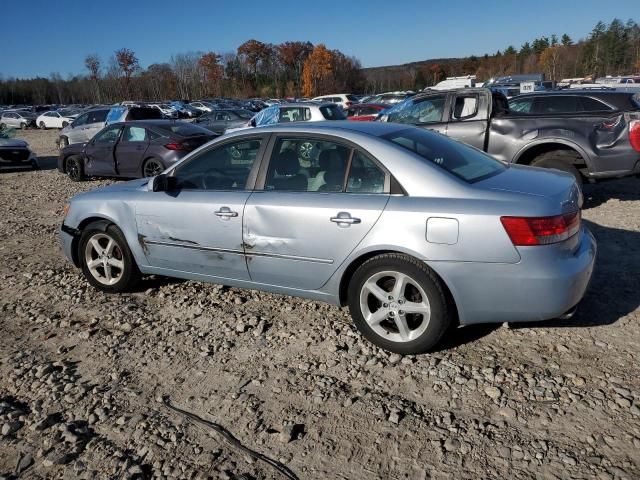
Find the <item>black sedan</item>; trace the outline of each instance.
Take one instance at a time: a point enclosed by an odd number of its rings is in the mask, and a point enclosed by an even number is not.
[[[79,181],[88,176],[101,176],[135,178],[155,176],[184,157],[188,153],[216,137],[211,131],[186,122],[171,120],[146,120],[113,123],[101,130],[87,143],[72,144],[62,149],[58,159],[58,170],[68,175],[73,181]]]

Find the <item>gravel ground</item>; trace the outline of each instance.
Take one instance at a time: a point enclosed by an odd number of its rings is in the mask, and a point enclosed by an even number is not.
[[[109,296],[93,290],[61,255],[56,238],[64,199],[112,180],[91,181],[75,184],[54,170],[56,132],[29,131],[20,133],[44,159],[42,171],[0,173],[0,201],[4,207],[0,228],[0,467],[1,478],[210,478],[279,479],[287,476],[207,426],[198,425],[166,407],[162,400],[167,395],[173,404],[226,428],[241,444],[285,466],[300,479],[403,478],[417,479],[482,478],[567,478],[640,479],[640,296],[640,181],[632,178],[584,188],[588,198],[583,217],[600,242],[597,269],[589,292],[573,320],[513,326],[487,326],[459,329],[448,336],[443,349],[433,354],[403,357],[388,354],[366,343],[352,326],[347,310],[293,298],[188,281],[148,278],[137,293]]]

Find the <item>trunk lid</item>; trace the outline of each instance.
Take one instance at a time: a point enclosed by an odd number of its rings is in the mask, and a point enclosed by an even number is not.
[[[582,195],[573,175],[558,170],[518,165],[511,165],[506,170],[499,174],[479,182],[475,186],[486,190],[524,195],[530,197],[541,197],[540,199],[549,199],[561,205],[560,213],[564,213],[577,210],[582,207]]]

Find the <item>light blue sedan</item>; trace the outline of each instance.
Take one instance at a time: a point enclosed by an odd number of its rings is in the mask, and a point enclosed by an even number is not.
[[[159,176],[109,186],[76,196],[69,202],[59,236],[66,256],[81,269],[91,285],[106,292],[122,292],[132,287],[145,274],[156,274],[274,292],[348,306],[356,325],[370,341],[387,350],[404,354],[421,353],[434,347],[450,325],[495,322],[535,321],[570,315],[587,290],[596,257],[596,241],[581,222],[582,195],[572,176],[558,171],[504,164],[475,149],[432,132],[396,124],[340,121],[278,125],[227,134],[200,148]]]

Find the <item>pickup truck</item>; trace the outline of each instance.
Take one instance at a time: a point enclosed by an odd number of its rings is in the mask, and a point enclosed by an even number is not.
[[[508,101],[503,94],[483,88],[421,93],[386,111],[378,120],[409,124],[436,131],[484,151],[501,161],[558,169],[573,174],[579,182],[640,174],[640,96],[631,93],[602,91],[576,91],[542,92],[518,96]]]

